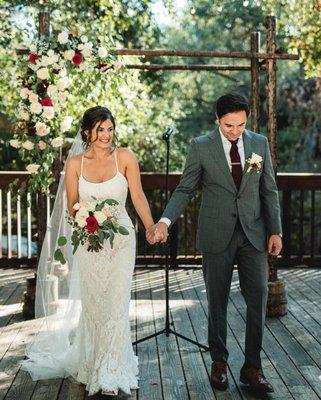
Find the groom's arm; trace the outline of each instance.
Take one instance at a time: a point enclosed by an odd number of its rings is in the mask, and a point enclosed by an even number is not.
[[[169,225],[174,223],[179,217],[195,194],[198,188],[201,177],[202,170],[199,153],[195,139],[192,139],[190,145],[184,169],[179,183],[172,195],[162,215],[161,220]]]
[[[260,183],[260,196],[263,207],[263,213],[267,229],[268,234],[269,236],[282,234],[282,228],[280,212],[280,208],[278,192],[277,186],[275,180],[275,176],[272,163],[268,141],[266,138],[265,143],[265,153],[263,169],[261,178]]]

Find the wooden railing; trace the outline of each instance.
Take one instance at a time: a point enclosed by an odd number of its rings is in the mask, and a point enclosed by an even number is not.
[[[284,239],[284,248],[281,255],[278,259],[278,267],[288,267],[303,264],[309,266],[321,266],[321,174],[278,173],[277,182],[280,194]],[[36,199],[31,197],[29,193],[18,197],[13,201],[13,194],[8,189],[8,184],[17,178],[23,180],[28,177],[28,173],[18,172],[0,172],[0,231],[1,235],[0,252],[0,266],[5,267],[20,265],[36,265],[36,243],[35,242],[36,226],[34,211]],[[200,192],[193,200],[170,231],[170,257],[171,265],[201,265],[201,256],[196,247],[197,215],[201,197]],[[128,210],[136,228],[137,234],[137,254],[136,261],[138,265],[151,265],[163,264],[165,260],[165,250],[163,245],[150,246],[146,242],[141,224],[129,200]],[[153,213],[154,219],[157,220],[161,214],[164,207],[164,189],[165,178],[163,174],[147,173],[142,173],[142,183]],[[172,192],[178,184],[181,174],[174,173],[169,176],[169,187]],[[53,199],[47,198],[47,219],[49,216]]]

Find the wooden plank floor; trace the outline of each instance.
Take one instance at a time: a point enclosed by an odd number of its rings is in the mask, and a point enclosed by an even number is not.
[[[321,399],[321,269],[292,269],[278,272],[280,277],[286,280],[288,297],[288,314],[281,318],[267,319],[262,357],[265,375],[274,384],[275,392],[267,398],[272,399],[289,399],[306,400]],[[239,371],[242,365],[245,333],[245,305],[239,289],[237,274],[235,272],[232,285],[228,310],[228,347],[230,352],[229,365],[230,388],[224,392],[213,391],[209,383],[211,360],[208,352],[200,351],[198,347],[174,335],[167,337],[163,334],[139,344],[136,348],[140,363],[140,389],[132,392],[131,396],[118,396],[118,398],[141,400],[168,400],[253,399],[258,398],[239,382]],[[23,358],[25,345],[37,330],[37,320],[24,321],[21,315],[21,300],[25,287],[25,278],[34,274],[31,270],[0,270],[0,399],[13,400],[54,400],[103,399],[109,397],[100,395],[89,397],[83,386],[61,379],[33,382],[27,373],[19,369],[19,361]],[[206,295],[201,271],[170,271],[170,316],[173,321],[171,327],[181,334],[205,344],[207,340],[207,306]],[[159,270],[146,270],[138,269],[134,276],[131,307],[130,311],[133,341],[164,329],[164,273]]]

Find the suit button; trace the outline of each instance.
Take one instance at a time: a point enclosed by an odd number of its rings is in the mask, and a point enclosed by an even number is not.
[[[236,213],[232,213],[232,217],[235,217],[233,218],[237,217],[237,214]]]

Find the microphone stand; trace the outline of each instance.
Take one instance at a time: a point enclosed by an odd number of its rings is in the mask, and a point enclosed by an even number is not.
[[[206,351],[210,350],[208,347],[177,332],[170,327],[170,322],[169,317],[170,313],[169,300],[169,267],[170,269],[169,260],[169,248],[168,243],[165,243],[165,328],[155,333],[142,338],[132,343],[136,345],[147,340],[151,338],[156,337],[161,334],[165,333],[167,337],[171,333],[201,348]],[[166,163],[165,186],[165,208],[168,202],[169,192],[169,167],[170,145],[170,138],[175,129],[171,126],[168,126],[163,134],[162,138],[166,143]]]

